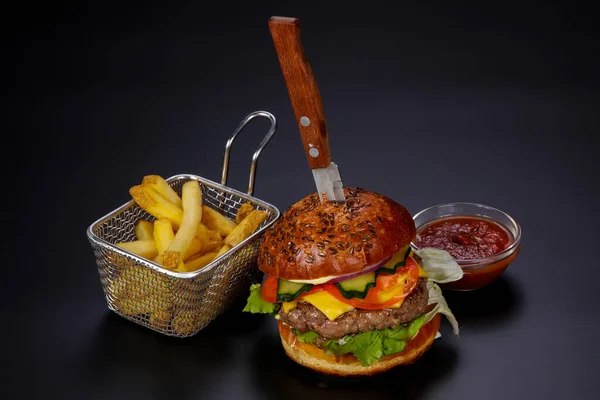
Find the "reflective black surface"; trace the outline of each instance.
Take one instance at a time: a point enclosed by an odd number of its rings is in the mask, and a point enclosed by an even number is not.
[[[3,267],[0,314],[3,349],[0,358],[0,394],[2,398],[176,398],[321,399],[440,398],[448,399],[597,398],[600,357],[597,346],[599,292],[597,259],[600,193],[597,137],[600,130],[600,41],[592,11],[574,3],[436,5],[423,2],[385,4],[373,1],[360,5],[303,2],[295,5],[272,1],[255,4],[154,4],[94,3],[29,5],[7,11],[3,47],[4,172]],[[321,90],[334,160],[339,164],[345,184],[382,192],[414,212],[442,202],[469,201],[491,205],[510,213],[523,227],[522,251],[501,279],[480,291],[445,293],[462,327],[458,338],[444,321],[441,339],[414,365],[373,378],[342,380],[311,373],[288,360],[279,343],[275,323],[266,317],[241,314],[242,302],[189,340],[164,337],[119,318],[107,309],[92,253],[84,233],[89,223],[129,200],[128,188],[148,174],[194,173],[218,181],[225,141],[244,115],[259,108],[273,112],[279,120],[279,130],[260,158],[255,195],[284,209],[314,189],[267,26],[271,14],[301,17],[304,45]],[[230,186],[245,189],[251,154],[268,124],[256,123],[233,147]]]

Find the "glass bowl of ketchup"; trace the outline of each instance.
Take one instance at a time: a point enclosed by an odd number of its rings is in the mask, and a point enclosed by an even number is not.
[[[500,276],[517,256],[520,248],[521,236],[521,229],[518,223],[509,215],[502,211],[492,207],[475,203],[458,202],[432,206],[417,213],[413,216],[417,231],[417,235],[412,245],[415,249],[430,247],[448,251],[462,268],[464,275],[459,281],[443,284],[444,287],[453,290],[472,290],[480,288],[489,284]]]

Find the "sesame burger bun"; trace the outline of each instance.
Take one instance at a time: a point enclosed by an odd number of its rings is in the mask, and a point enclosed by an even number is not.
[[[382,195],[358,188],[344,188],[347,203],[341,204],[320,201],[316,193],[311,194],[290,207],[265,233],[258,255],[258,265],[261,271],[268,275],[291,280],[307,280],[362,271],[367,267],[385,260],[403,248],[409,245],[416,235],[416,229],[412,217],[403,206]]]
[[[440,326],[441,315],[437,314],[431,321],[422,327],[416,337],[407,343],[405,348],[402,352],[386,356],[369,366],[362,366],[360,361],[350,354],[338,357],[325,355],[324,351],[315,345],[302,343],[296,337],[288,325],[279,320],[278,324],[279,331],[285,353],[297,363],[311,369],[324,374],[348,377],[353,376],[374,375],[388,370],[397,366],[410,364],[417,360],[432,344]]]

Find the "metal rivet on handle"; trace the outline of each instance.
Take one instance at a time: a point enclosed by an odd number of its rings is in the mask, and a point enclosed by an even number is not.
[[[313,147],[309,149],[309,153],[311,157],[315,158],[319,156],[320,153],[318,149],[314,147]]]
[[[300,119],[300,123],[301,125],[306,127],[310,125],[310,119],[308,117],[304,116],[303,115]]]

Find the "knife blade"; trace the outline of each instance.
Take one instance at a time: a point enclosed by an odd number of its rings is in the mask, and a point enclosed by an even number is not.
[[[298,126],[309,165],[312,170],[318,194],[322,201],[345,203],[345,198],[342,182],[338,166],[332,162],[329,144],[328,135],[320,93],[310,66],[306,58],[300,37],[300,22],[297,18],[279,17],[274,16],[269,19],[269,26]]]
[[[317,191],[322,201],[345,202],[345,196],[343,190],[343,185],[338,167],[335,163],[331,162],[327,168],[318,168],[312,169],[313,175],[317,189]]]

